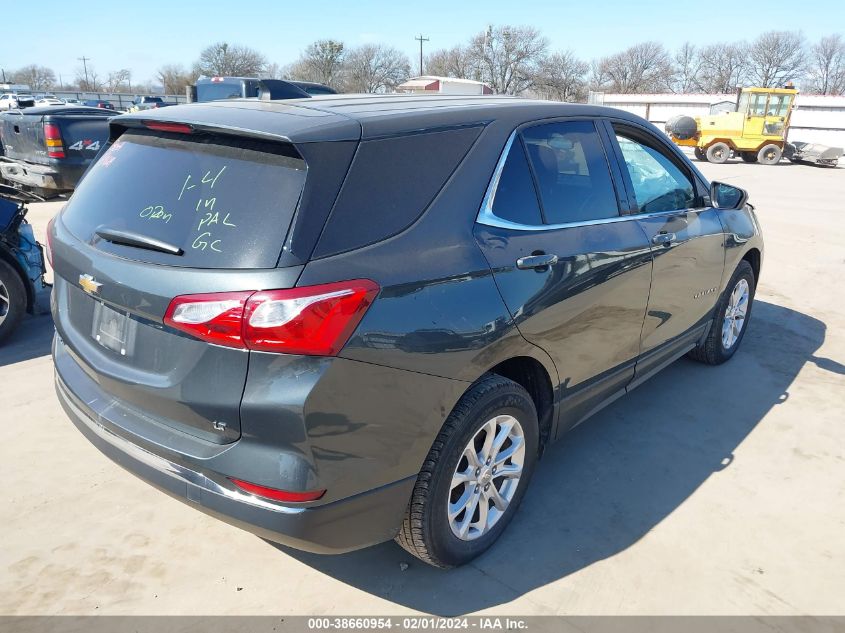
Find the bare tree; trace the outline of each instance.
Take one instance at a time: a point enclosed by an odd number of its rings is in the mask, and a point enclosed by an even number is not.
[[[805,68],[804,39],[800,32],[784,31],[769,31],[758,36],[749,48],[749,79],[755,85],[767,87],[782,86],[786,81],[798,79],[802,75]]]
[[[291,66],[287,73],[290,78],[307,81],[315,81],[338,89],[342,82],[342,74],[345,57],[347,52],[344,44],[339,41],[326,39],[314,42],[305,49],[298,60]]]
[[[109,72],[104,83],[104,88],[110,93],[120,92],[124,88],[128,91],[131,86],[131,71],[127,69],[121,69],[119,70]]]
[[[273,79],[284,79],[288,72],[287,68],[277,63],[273,62],[267,64],[262,73],[262,78]]]
[[[158,92],[162,89],[162,85],[152,79],[147,81],[139,81],[132,84],[132,91],[138,94],[153,94]],[[167,90],[164,90],[165,94],[169,94]],[[179,93],[184,95],[184,92]]]
[[[184,94],[186,87],[193,84],[197,77],[180,64],[170,64],[161,67],[157,70],[156,78],[161,85],[165,94]]]
[[[430,75],[469,79],[475,79],[478,75],[477,68],[473,65],[473,60],[467,49],[461,46],[455,46],[449,49],[440,49],[429,54],[425,60],[425,72]]]
[[[534,87],[540,65],[545,56],[548,44],[537,28],[523,26],[502,26],[488,29],[472,38],[467,50],[474,67],[478,69],[478,79],[487,82],[495,93],[506,94],[520,94]]]
[[[590,65],[576,57],[572,51],[565,51],[552,54],[540,62],[537,76],[535,80],[535,91],[538,96],[560,101],[586,101],[587,89],[586,76]]]
[[[823,38],[813,46],[810,58],[810,67],[808,75],[811,91],[824,95],[838,95],[845,94],[845,42],[841,34],[834,34]]]
[[[52,89],[56,81],[56,76],[52,69],[34,64],[31,64],[11,73],[11,83],[28,84],[33,91],[44,91]]]
[[[672,74],[672,67],[668,54],[661,44],[654,42],[644,42],[630,47],[623,51],[602,59],[599,63],[599,69],[607,84],[607,89],[613,92],[624,93],[637,93],[660,92],[667,90],[671,82]]]
[[[103,90],[103,83],[101,78],[92,65],[88,65],[87,70],[81,66],[76,68],[75,78],[77,86],[81,91],[88,92],[99,92]]]
[[[225,42],[218,42],[204,49],[194,67],[195,74],[210,76],[257,76],[265,67],[267,62],[262,54],[248,47],[237,45],[231,45]]]
[[[684,93],[688,93],[700,88],[699,83],[699,76],[702,65],[702,59],[697,48],[689,42],[685,42],[676,52],[674,56],[674,71],[671,88],[673,92]]]
[[[701,63],[697,77],[696,84],[698,89],[704,92],[715,93],[731,93],[746,82],[748,74],[748,45],[743,42],[730,44],[722,43],[710,45],[701,49],[700,54]]]
[[[344,87],[347,92],[379,93],[391,90],[408,78],[410,74],[410,63],[408,57],[403,53],[392,47],[374,44],[366,44],[350,51],[346,57]]]
[[[591,91],[601,91],[605,89],[609,82],[609,77],[606,72],[601,59],[593,59],[589,64],[589,69],[587,81],[588,86]]]

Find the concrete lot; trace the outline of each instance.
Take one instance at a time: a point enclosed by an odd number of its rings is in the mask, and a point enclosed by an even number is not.
[[[701,166],[707,176],[749,188],[765,232],[767,251],[752,320],[743,347],[729,364],[713,369],[682,359],[639,390],[612,405],[546,453],[518,516],[493,550],[468,567],[444,573],[419,563],[391,543],[340,557],[323,557],[285,550],[204,515],[150,487],[101,456],[68,421],[54,397],[49,349],[52,327],[49,316],[30,317],[0,353],[0,418],[6,437],[0,444],[0,468],[5,482],[0,491],[0,614],[396,614],[412,610],[442,614],[485,612],[529,614],[845,614],[845,364],[845,168],[833,170],[787,164],[771,167],[733,163]],[[34,205],[31,217],[40,234],[61,203]]]

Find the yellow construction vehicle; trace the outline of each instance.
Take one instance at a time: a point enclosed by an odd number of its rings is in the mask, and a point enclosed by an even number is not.
[[[756,87],[744,88],[739,92],[735,111],[698,117],[678,116],[667,121],[665,127],[671,138],[677,145],[693,147],[697,159],[717,163],[725,163],[734,153],[750,164],[757,162],[769,165],[778,163],[785,152],[791,160],[794,148],[787,146],[786,136],[797,90],[790,86],[783,88],[768,88]]]

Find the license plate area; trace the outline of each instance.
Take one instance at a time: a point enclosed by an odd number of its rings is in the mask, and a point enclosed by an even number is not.
[[[136,336],[137,322],[129,316],[127,312],[116,310],[98,301],[95,303],[92,324],[92,338],[102,346],[122,356],[129,357],[133,355]]]

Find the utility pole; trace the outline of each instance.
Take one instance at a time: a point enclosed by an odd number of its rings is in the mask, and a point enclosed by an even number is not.
[[[6,80],[5,69],[0,69],[0,70],[2,73],[2,82],[6,84]]]
[[[86,87],[85,85],[86,91],[90,91],[90,87],[87,70],[87,62],[91,59],[84,56],[77,59],[83,62]]]
[[[488,25],[485,32],[483,49],[484,55],[488,55],[487,54],[488,45],[490,48],[491,53],[489,58],[492,60],[492,43],[493,33],[493,29],[492,25]],[[493,82],[493,78],[492,61],[490,62],[491,69],[490,86],[492,89]],[[482,64],[481,73],[481,81],[484,82],[484,64]]]
[[[414,38],[415,40],[419,41],[420,44],[419,73],[421,77],[423,74],[423,42],[427,42],[430,41],[429,38],[424,38],[421,33],[419,36]]]

